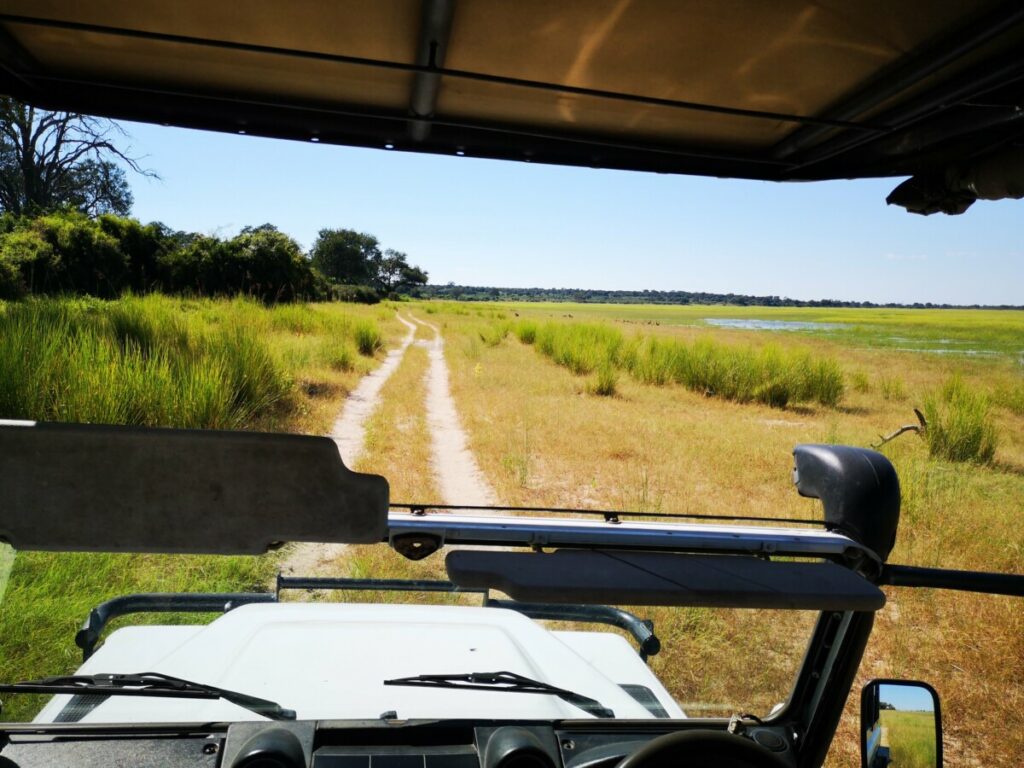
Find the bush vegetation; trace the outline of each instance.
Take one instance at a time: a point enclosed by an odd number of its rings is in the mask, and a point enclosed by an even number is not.
[[[143,224],[134,219],[108,214],[92,218],[73,211],[33,217],[0,216],[0,300],[32,295],[86,295],[101,298],[115,298],[128,291],[138,294],[156,291],[172,294],[202,297],[246,295],[267,303],[331,299],[367,303],[426,282],[426,273],[408,265],[404,253],[376,251],[378,259],[361,266],[357,274],[337,276],[334,271],[322,273],[295,240],[268,224],[246,228],[230,239],[172,230],[160,223]],[[317,253],[325,250],[318,239]]]
[[[925,434],[931,456],[957,462],[991,463],[998,443],[997,431],[992,417],[990,400],[984,393],[972,391],[958,374],[946,382],[940,390],[931,394],[925,399],[923,411],[928,424]]]
[[[655,385],[678,384],[707,395],[740,402],[758,402],[780,408],[795,402],[816,402],[832,408],[839,403],[844,393],[843,374],[838,364],[834,359],[812,357],[810,353],[784,350],[772,344],[758,349],[726,345],[707,339],[686,343],[678,340],[639,335],[628,339],[616,328],[601,324],[522,321],[515,326],[515,334],[521,342],[532,345],[542,354],[579,375],[597,374],[597,381],[590,389],[597,394],[615,394],[617,370],[625,370],[638,382]]]

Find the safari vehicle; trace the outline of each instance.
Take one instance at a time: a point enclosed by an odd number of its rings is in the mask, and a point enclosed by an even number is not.
[[[2,765],[98,765],[538,767],[819,766],[825,759],[887,585],[1024,595],[1024,576],[921,569],[887,562],[898,531],[900,496],[897,474],[882,454],[844,446],[802,445],[793,450],[796,491],[822,501],[820,521],[633,515],[621,511],[401,508],[392,505],[385,479],[349,471],[327,438],[20,422],[0,424],[0,536],[17,550],[259,554],[291,541],[389,546],[411,559],[444,557],[448,580],[390,581],[280,577],[275,593],[116,595],[92,611],[73,640],[85,657],[77,674],[0,685],[4,696],[39,693],[53,696],[34,722],[2,726]],[[7,1],[0,6],[0,90],[41,107],[182,126],[306,141],[548,163],[782,181],[907,176],[888,199],[918,213],[960,213],[976,200],[1021,196],[1024,11],[1017,3],[670,3],[412,2],[178,3]],[[791,687],[761,711],[749,702],[729,702],[726,716],[707,717],[672,698],[645,663],[662,645],[644,608],[815,612]],[[900,730],[890,712],[932,716],[934,765],[942,761],[939,702],[923,684],[876,680],[863,691],[863,765],[898,764]],[[439,592],[479,598],[479,604],[411,605],[283,601],[294,589]],[[103,636],[110,619],[144,611],[224,612],[208,625],[128,626]],[[619,634],[592,630],[608,624],[632,636],[636,650]],[[755,665],[773,649],[742,650]]]

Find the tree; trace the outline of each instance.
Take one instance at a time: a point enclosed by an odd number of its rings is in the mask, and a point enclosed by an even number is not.
[[[393,249],[387,249],[379,263],[376,279],[377,286],[383,293],[390,293],[396,290],[401,279],[403,270],[409,268],[406,254]]]
[[[344,285],[372,285],[376,283],[381,262],[383,258],[378,241],[373,235],[346,229],[321,229],[310,253],[313,266],[326,276]]]
[[[155,173],[143,169],[135,159],[114,145],[113,138],[126,135],[115,122],[76,113],[44,111],[7,97],[0,97],[0,209],[15,215],[37,215],[67,208],[92,216],[104,213],[128,214],[133,201],[121,163],[138,173],[153,177]]]
[[[389,248],[384,254],[379,264],[377,279],[377,287],[385,294],[397,293],[403,290],[409,290],[426,284],[428,279],[427,273],[418,267],[409,265],[406,254]]]
[[[403,268],[399,288],[410,291],[414,296],[418,296],[418,289],[426,285],[428,281],[428,273],[420,268],[415,266],[408,266]]]

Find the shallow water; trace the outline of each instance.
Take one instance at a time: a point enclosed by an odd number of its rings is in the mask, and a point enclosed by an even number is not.
[[[873,347],[882,346],[901,352],[911,352],[925,354],[974,356],[982,357],[1007,354],[997,350],[981,348],[976,341],[967,339],[950,339],[946,338],[919,340],[903,336],[884,336],[873,342],[868,340],[868,345]],[[750,330],[805,332],[819,332],[832,333],[854,328],[854,324],[808,321],[772,320],[755,318],[703,318],[703,322],[710,326],[731,329]]]
[[[850,327],[848,323],[831,323],[808,321],[771,320],[750,318],[741,319],[729,318],[704,318],[703,320],[706,324],[717,327],[750,330],[793,331],[835,330]]]

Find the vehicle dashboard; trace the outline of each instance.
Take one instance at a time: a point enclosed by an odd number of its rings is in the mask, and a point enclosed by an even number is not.
[[[6,733],[7,742],[0,752],[0,768],[25,768],[67,766],[86,768],[130,765],[136,768],[163,766],[192,766],[208,768],[503,768],[611,768],[652,739],[683,729],[714,729],[724,733],[728,725],[721,720],[654,726],[638,721],[596,725],[588,721],[553,723],[542,722],[400,721],[381,720],[361,722],[302,721],[292,722],[246,722],[204,727],[159,726],[103,727],[17,726]],[[791,733],[784,727],[734,720],[729,728],[740,739],[749,738],[782,759],[787,764],[796,765]]]

